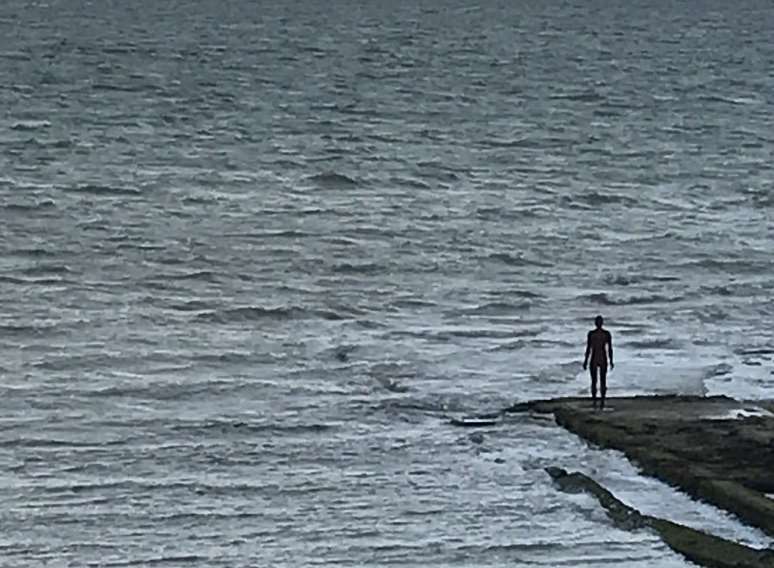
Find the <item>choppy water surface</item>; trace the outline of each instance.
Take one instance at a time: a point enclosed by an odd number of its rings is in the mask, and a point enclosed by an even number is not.
[[[635,2],[613,7],[603,2],[320,2],[9,2],[0,5],[0,423],[0,555],[4,565],[414,566],[687,566],[651,533],[617,531],[589,496],[559,493],[542,470],[547,464],[586,470],[634,506],[761,546],[766,539],[638,474],[620,455],[593,450],[549,422],[515,416],[502,425],[474,432],[451,428],[446,416],[497,410],[513,401],[583,392],[586,378],[578,374],[585,333],[597,311],[606,315],[616,342],[617,367],[610,379],[612,392],[712,392],[754,398],[771,394],[774,317],[772,247],[774,116],[774,8],[769,2]]]

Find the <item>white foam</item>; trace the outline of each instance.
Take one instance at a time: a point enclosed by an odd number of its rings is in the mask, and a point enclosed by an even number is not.
[[[767,410],[759,407],[747,407],[745,408],[738,408],[727,411],[721,414],[703,416],[704,419],[715,420],[737,420],[752,417],[774,417],[774,414]]]
[[[652,357],[646,358],[639,357],[628,359],[619,358],[616,368],[609,372],[607,382],[609,396],[615,396],[645,394],[675,394],[704,396],[707,392],[704,380],[706,372],[704,366],[673,357]]]

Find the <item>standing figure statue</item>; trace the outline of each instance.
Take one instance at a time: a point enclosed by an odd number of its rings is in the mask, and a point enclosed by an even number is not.
[[[585,371],[588,367],[590,357],[591,390],[593,406],[596,410],[597,406],[597,378],[599,375],[600,383],[600,391],[601,397],[600,408],[604,409],[607,387],[606,382],[608,366],[608,360],[611,371],[614,367],[613,357],[612,338],[610,332],[603,328],[604,318],[599,314],[595,319],[595,329],[588,332],[587,339],[587,343],[583,365]]]

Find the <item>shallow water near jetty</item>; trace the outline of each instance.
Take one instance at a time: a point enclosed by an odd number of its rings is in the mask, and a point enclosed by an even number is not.
[[[765,538],[644,478],[618,454],[595,451],[547,421],[516,419],[474,433],[448,425],[448,417],[497,411],[516,401],[585,393],[588,379],[579,369],[586,329],[603,312],[615,339],[617,368],[609,375],[611,393],[719,393],[752,399],[771,396],[774,316],[772,305],[772,77],[774,10],[769,3],[635,3],[619,9],[592,2],[502,3],[328,3],[220,2],[92,4],[75,0],[35,3],[12,0],[0,6],[0,297],[0,466],[0,558],[9,565],[307,566],[689,565],[650,533],[615,530],[590,497],[558,492],[542,469],[551,464],[586,471],[632,506],[760,546]]]

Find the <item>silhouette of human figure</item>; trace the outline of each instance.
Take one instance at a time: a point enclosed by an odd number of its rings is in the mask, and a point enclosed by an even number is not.
[[[614,368],[613,358],[612,337],[609,331],[603,328],[604,318],[599,314],[595,319],[595,329],[588,332],[586,348],[583,365],[583,370],[587,369],[590,356],[591,393],[592,395],[593,407],[597,408],[597,377],[599,374],[601,401],[600,408],[604,409],[607,388],[606,382],[608,363],[608,357],[611,370]]]

